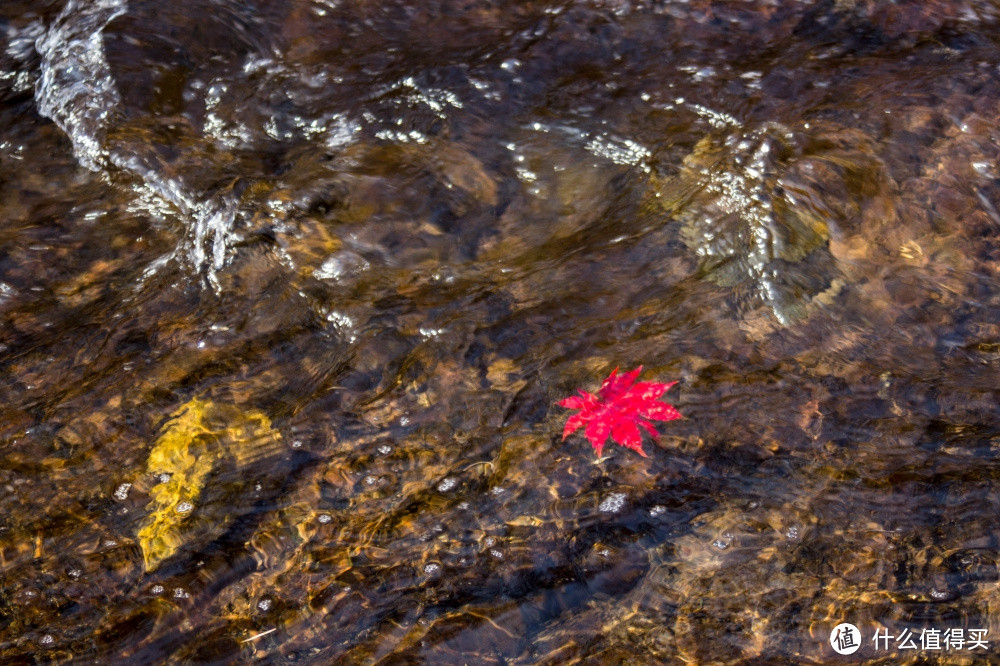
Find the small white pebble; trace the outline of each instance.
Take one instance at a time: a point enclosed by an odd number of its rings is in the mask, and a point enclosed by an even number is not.
[[[377,451],[383,455],[387,455],[392,452],[392,447],[387,444],[383,444],[378,447]]]
[[[54,643],[54,638],[51,634],[46,634],[41,637],[39,642],[43,645],[50,645]]]
[[[487,547],[491,547],[491,546],[495,545],[496,541],[495,537],[490,536],[486,538],[484,542]]]
[[[114,492],[114,498],[119,501],[124,501],[127,499],[129,491],[132,486],[132,483],[123,483],[118,486]]]
[[[608,513],[618,513],[624,508],[626,500],[626,493],[613,493],[603,500],[600,504],[598,508],[601,512]]]
[[[299,440],[296,440],[292,441],[291,446],[294,448],[301,448],[303,443]]]
[[[724,550],[728,548],[730,544],[730,542],[722,539],[718,539],[713,542],[713,546],[721,550]]]
[[[431,562],[424,566],[424,573],[428,575],[432,575],[438,572],[441,568],[439,564]]]
[[[169,481],[171,479],[171,475],[168,473],[162,473],[156,476],[157,480],[161,483],[165,483]]]
[[[271,599],[264,598],[258,601],[257,605],[258,609],[264,612],[268,611],[272,606],[273,603]]]
[[[377,482],[377,478],[369,475],[364,478],[364,483],[367,485],[373,485]]]
[[[489,552],[495,558],[500,559],[504,558],[502,552],[496,549],[491,549]]]
[[[190,598],[190,594],[182,588],[178,588],[180,587],[174,589],[173,593],[173,597],[179,599],[186,599]]]
[[[649,509],[649,515],[652,517],[657,517],[664,514],[666,511],[666,507],[660,505],[656,505]]]
[[[150,590],[151,594],[158,595],[163,593],[165,589],[162,585],[156,583]]]
[[[193,508],[193,504],[187,501],[183,501],[178,504],[175,509],[177,513],[182,513],[182,514],[190,512]]]
[[[442,492],[446,492],[456,487],[458,482],[454,477],[447,477],[440,482],[437,487],[438,491]]]
[[[317,519],[321,524],[326,524],[331,522],[332,518],[329,514],[320,514]]]

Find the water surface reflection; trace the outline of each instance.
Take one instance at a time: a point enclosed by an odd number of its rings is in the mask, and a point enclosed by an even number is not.
[[[830,629],[852,621],[869,640],[876,630],[985,629],[997,641],[1000,450],[997,367],[1000,356],[1000,203],[997,9],[989,2],[943,0],[895,5],[864,2],[433,2],[177,0],[11,0],[0,9],[6,42],[0,57],[0,373],[0,653],[11,663],[99,661],[225,663],[239,659],[311,663],[826,662]],[[597,463],[583,438],[560,439],[566,413],[552,405],[579,386],[593,390],[612,368],[643,363],[646,377],[681,381],[670,397],[687,419],[669,423],[646,459],[619,448]],[[858,655],[874,663],[936,657],[960,663],[997,650],[924,652],[866,642]]]

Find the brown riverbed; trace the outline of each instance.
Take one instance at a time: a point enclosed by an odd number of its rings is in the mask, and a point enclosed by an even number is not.
[[[0,661],[7,663],[700,663],[983,663],[1000,658],[1000,406],[1000,9],[993,2],[755,1],[414,2],[355,0],[8,0],[0,13],[0,404]],[[594,392],[611,370],[643,364],[643,380],[680,382],[665,397],[684,414],[643,445],[648,459],[610,443],[600,461],[582,434],[561,438],[568,411],[554,404],[580,387]],[[864,643],[852,658],[836,656],[828,638],[840,621],[857,625]],[[953,639],[984,629],[985,647]],[[952,639],[934,650],[930,636],[947,631]]]

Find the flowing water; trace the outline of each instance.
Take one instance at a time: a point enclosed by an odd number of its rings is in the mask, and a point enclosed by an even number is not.
[[[0,9],[0,490],[0,653],[3,663],[830,663],[983,663],[1000,657],[1000,5],[980,0],[887,3],[864,0],[534,0],[517,4],[479,0],[6,0]],[[593,391],[613,368],[642,366],[644,380],[680,382],[665,397],[684,414],[643,445],[649,458],[610,444],[599,461],[581,432],[562,439],[567,410],[554,404],[580,387]],[[829,635],[840,621],[856,624],[864,643],[852,658],[836,656]]]

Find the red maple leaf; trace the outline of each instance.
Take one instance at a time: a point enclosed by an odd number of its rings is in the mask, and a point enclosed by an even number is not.
[[[617,367],[603,383],[596,396],[578,388],[579,395],[568,397],[557,403],[560,407],[581,410],[570,416],[565,425],[563,439],[585,425],[585,436],[592,444],[599,458],[609,435],[620,445],[634,450],[644,457],[640,427],[647,431],[654,439],[658,439],[659,434],[649,419],[668,421],[682,418],[681,414],[671,405],[658,400],[664,393],[677,383],[635,382],[642,370],[640,366],[632,371],[619,376]]]

